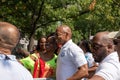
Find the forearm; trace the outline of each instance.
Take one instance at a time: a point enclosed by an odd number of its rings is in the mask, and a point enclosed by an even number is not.
[[[84,77],[87,77],[88,75],[88,68],[86,63],[84,66],[83,64],[83,66],[79,68],[77,72],[73,74],[74,75],[67,79],[68,80],[80,80]]]
[[[92,77],[95,73],[95,71],[90,71],[88,76],[85,78],[89,78],[88,79]]]
[[[97,67],[95,66],[91,67],[88,69],[89,72],[96,71]]]
[[[89,75],[87,78],[91,78],[94,74],[97,68],[97,66],[92,66],[94,67],[91,67],[88,69]]]

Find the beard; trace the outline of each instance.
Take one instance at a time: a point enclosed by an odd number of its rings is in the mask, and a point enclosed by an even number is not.
[[[107,50],[106,49],[102,49],[101,51],[100,49],[100,52],[96,54],[94,58],[96,62],[100,62],[99,63],[105,58],[107,54]]]

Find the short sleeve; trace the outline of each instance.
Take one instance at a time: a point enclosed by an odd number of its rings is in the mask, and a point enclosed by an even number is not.
[[[84,55],[83,51],[78,47],[77,48],[73,48],[69,49],[70,52],[68,53],[71,53],[70,56],[72,59],[71,58],[72,62],[77,66],[75,67],[79,67],[85,64],[87,64],[87,62]]]
[[[95,74],[96,75],[98,75],[102,77],[106,80],[115,80],[115,77],[117,77],[117,70],[114,65],[113,65],[110,63],[103,63],[105,64],[101,64],[98,68]]]

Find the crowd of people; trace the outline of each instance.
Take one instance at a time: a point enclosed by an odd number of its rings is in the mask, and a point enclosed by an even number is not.
[[[67,25],[61,25],[56,28],[55,32],[50,34],[46,36],[41,36],[37,44],[32,52],[28,52],[31,54],[26,53],[24,56],[19,59],[16,59],[17,56],[13,55],[12,52],[15,47],[19,43],[20,33],[16,26],[7,22],[0,22],[0,74],[1,80],[33,80],[36,78],[45,78],[53,80],[120,80],[120,31],[111,38],[110,32],[106,31],[96,33],[92,39],[90,40],[82,40],[77,44],[72,41],[72,32],[71,28]],[[25,53],[24,52],[24,51],[19,50],[19,52]]]

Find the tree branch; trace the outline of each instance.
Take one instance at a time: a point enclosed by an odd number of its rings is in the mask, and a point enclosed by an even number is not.
[[[37,26],[36,30],[37,29],[42,26],[46,26],[50,24],[51,23],[59,21],[64,21],[61,19],[57,19],[55,20],[51,20],[39,25],[40,26]]]
[[[96,4],[96,0],[93,0],[89,6],[88,9],[85,10],[79,13],[79,15],[82,15],[91,11],[94,10],[95,4]]]
[[[114,4],[118,5],[120,8],[120,3],[115,0],[113,0]]]
[[[42,0],[39,10],[38,15],[36,19],[32,24],[32,28],[31,33],[32,34],[35,32],[36,28],[37,21],[39,20],[42,14],[42,9],[44,4],[44,0]],[[35,13],[33,13],[32,17],[34,20]]]
[[[44,3],[45,0],[42,0],[42,2],[39,9],[38,16],[35,21],[34,24],[35,25],[40,18],[42,14],[42,11]]]
[[[81,11],[80,10],[78,15],[73,15],[67,18],[77,18],[75,17],[80,16],[90,12],[91,11],[93,11],[96,3],[96,0],[93,0],[90,4],[88,8],[85,10]]]

